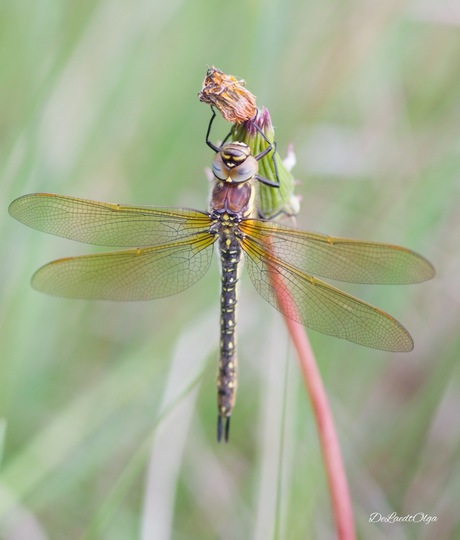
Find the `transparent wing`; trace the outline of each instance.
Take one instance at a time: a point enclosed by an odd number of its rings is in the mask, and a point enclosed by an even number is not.
[[[35,229],[55,235],[90,244],[121,247],[153,246],[181,240],[206,229],[209,224],[209,218],[206,213],[185,209],[136,206],[125,206],[45,193],[37,193],[23,196],[12,202],[8,210],[14,218]]]
[[[361,345],[382,350],[406,352],[413,349],[413,341],[409,333],[399,322],[383,311],[306,274],[273,256],[249,236],[240,241],[247,255],[246,260],[249,275],[255,287],[261,296],[287,317],[322,333],[342,338]]]
[[[275,256],[302,271],[336,280],[355,283],[382,284],[399,284],[416,283],[432,278],[435,272],[433,267],[426,259],[414,252],[403,247],[387,244],[332,237],[303,231],[288,227],[256,220],[244,220],[240,227],[243,232],[251,236],[253,242],[257,243],[262,247],[270,245],[270,249]]]
[[[188,288],[202,277],[209,268],[213,250],[212,245],[217,237],[206,233],[196,235],[193,239],[159,246],[60,259],[43,266],[33,275],[32,284],[35,289],[52,295],[72,298],[126,301],[133,300],[147,300],[172,295]]]

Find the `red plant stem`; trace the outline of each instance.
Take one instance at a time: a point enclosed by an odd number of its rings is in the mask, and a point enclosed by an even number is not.
[[[292,320],[285,317],[285,322],[299,358],[304,379],[313,409],[318,431],[325,466],[336,524],[337,536],[340,540],[355,540],[355,530],[350,495],[338,439],[326,392],[320,375],[312,349],[306,334],[304,328]]]
[[[342,460],[338,438],[326,393],[309,340],[303,327],[290,318],[284,316],[285,322],[299,358],[305,383],[313,409],[318,431],[332,503],[336,526],[338,540],[355,540],[356,537],[351,502],[346,475]],[[278,303],[281,310],[291,313],[296,309],[293,299],[289,296],[281,275],[272,268],[269,268],[272,284],[277,296]]]

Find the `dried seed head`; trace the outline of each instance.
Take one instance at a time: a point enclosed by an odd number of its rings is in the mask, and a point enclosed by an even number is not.
[[[254,117],[257,111],[255,96],[245,88],[246,83],[245,81],[226,74],[212,66],[207,71],[201,90],[198,95],[200,101],[204,102],[216,107],[220,112],[225,120],[236,124],[240,124]]]

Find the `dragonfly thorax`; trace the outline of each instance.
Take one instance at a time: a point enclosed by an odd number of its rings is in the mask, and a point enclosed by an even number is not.
[[[239,220],[252,216],[254,211],[255,189],[254,185],[249,182],[231,183],[223,181],[217,181],[211,193],[210,206],[211,212],[215,215],[230,215]]]
[[[251,153],[249,146],[241,142],[234,142],[225,145],[215,156],[212,166],[212,171],[215,177],[219,180],[230,183],[240,183],[247,182],[253,178],[258,173],[258,163]]]

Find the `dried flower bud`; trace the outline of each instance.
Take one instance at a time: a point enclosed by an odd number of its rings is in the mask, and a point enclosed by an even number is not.
[[[201,90],[198,95],[200,101],[204,102],[216,107],[220,112],[225,120],[236,124],[240,124],[254,117],[257,111],[256,105],[255,96],[245,88],[246,83],[245,81],[226,74],[212,66],[207,72]]]

